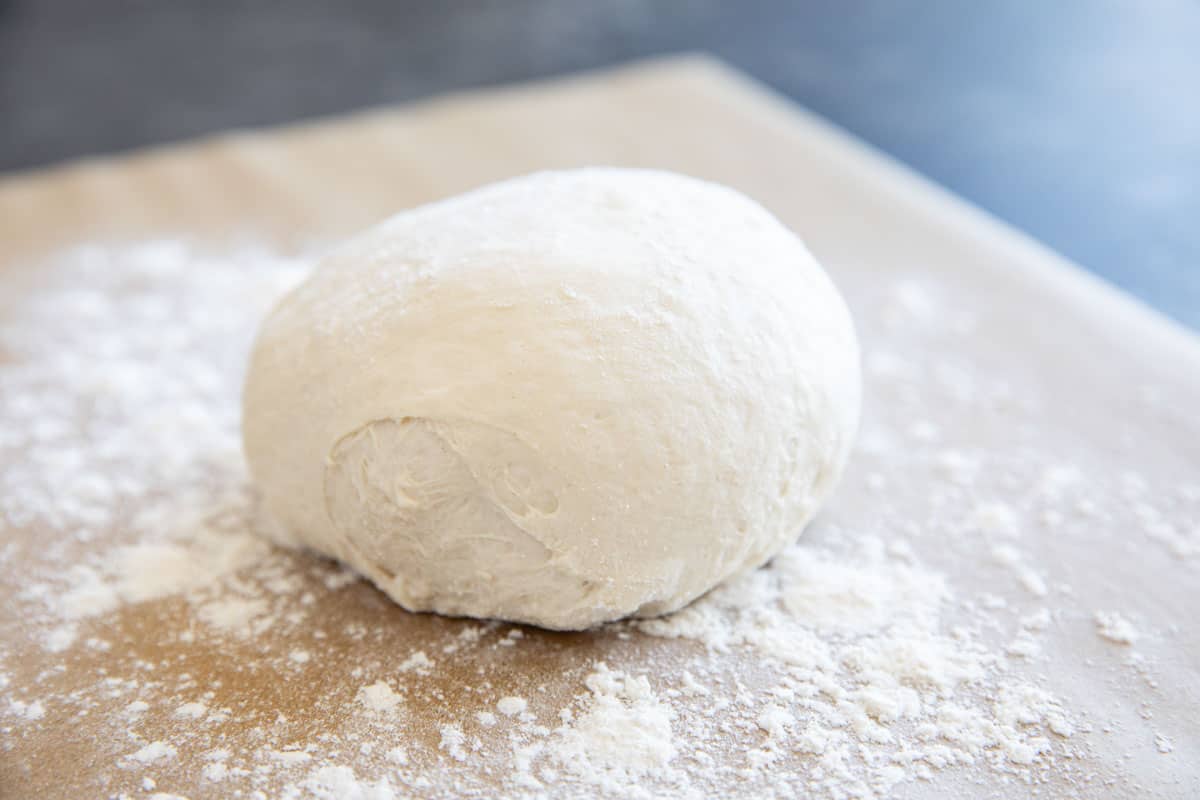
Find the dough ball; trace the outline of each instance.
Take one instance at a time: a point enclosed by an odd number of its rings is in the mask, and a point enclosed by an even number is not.
[[[841,296],[798,239],[756,203],[725,187],[665,172],[599,168],[532,174],[399,214],[333,252],[265,320],[252,357],[244,398],[244,450],[268,508],[301,544],[351,564],[406,609],[579,629],[630,615],[656,615],[679,608],[730,576],[763,564],[798,535],[836,484],[851,446],[861,403],[856,335]]]

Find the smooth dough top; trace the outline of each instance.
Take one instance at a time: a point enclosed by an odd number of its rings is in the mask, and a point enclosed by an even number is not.
[[[840,476],[857,426],[860,384],[857,344],[849,314],[835,288],[795,235],[754,202],[725,187],[665,172],[598,168],[533,174],[399,214],[328,255],[265,321],[253,354],[244,397],[245,452],[268,507],[298,542],[353,564],[404,607],[574,629],[632,614],[650,615],[676,609],[736,572],[761,565],[801,531]]]

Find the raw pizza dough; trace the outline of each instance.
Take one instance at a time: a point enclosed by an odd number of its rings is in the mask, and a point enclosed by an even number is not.
[[[858,352],[852,323],[840,295],[800,241],[763,208],[731,189],[666,172],[600,168],[532,174],[399,214],[332,253],[266,319],[252,357],[244,398],[244,449],[267,506],[297,542],[352,564],[405,608],[577,629],[629,615],[655,615],[677,609],[735,573],[761,565],[803,530],[841,474],[856,429],[860,403]]]

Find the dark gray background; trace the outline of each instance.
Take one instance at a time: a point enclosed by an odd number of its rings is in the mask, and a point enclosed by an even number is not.
[[[233,127],[269,124],[423,97],[451,89],[501,83],[608,64],[657,53],[696,49],[714,53],[1187,324],[1200,328],[1200,0],[1013,0],[989,3],[960,0],[852,0],[844,2],[629,0],[454,0],[450,2],[131,2],[127,0],[0,0],[0,170],[21,170],[87,154],[112,152]]]

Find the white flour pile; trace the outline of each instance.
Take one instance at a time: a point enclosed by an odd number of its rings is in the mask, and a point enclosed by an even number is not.
[[[239,452],[238,396],[244,359],[258,318],[306,266],[255,248],[207,254],[178,241],[75,250],[49,265],[0,277],[0,520],[0,591],[10,612],[0,624],[0,786],[69,787],[74,795],[327,798],[612,796],[880,797],[933,795],[1106,797],[1140,793],[1132,760],[1150,752],[1184,797],[1195,779],[1196,738],[1162,689],[1196,677],[1194,664],[1167,663],[1178,627],[1075,588],[1087,566],[1069,558],[1101,530],[1123,530],[1142,558],[1161,559],[1164,581],[1197,581],[1200,574],[1200,485],[1193,474],[1166,485],[1134,472],[1093,468],[1100,457],[1073,442],[1042,442],[1037,427],[1046,400],[1005,378],[1002,367],[954,355],[949,343],[970,335],[974,321],[919,281],[846,287],[863,325],[869,406],[851,474],[829,514],[768,568],[741,577],[674,616],[571,635],[405,614],[335,564],[267,545]],[[1064,674],[1093,676],[1073,686]]]

